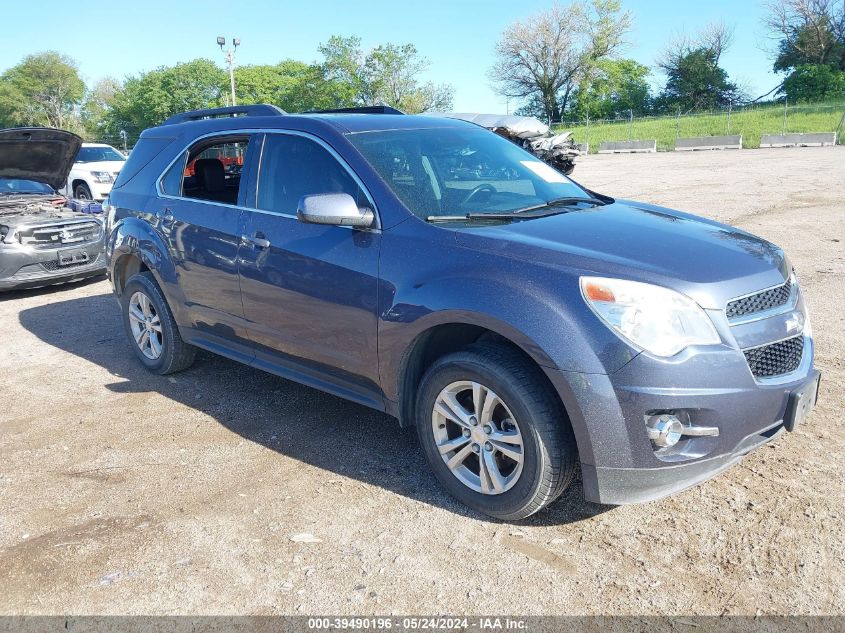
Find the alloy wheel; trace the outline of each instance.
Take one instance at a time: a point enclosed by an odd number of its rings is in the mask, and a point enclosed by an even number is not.
[[[135,341],[143,355],[150,360],[156,360],[161,356],[163,348],[163,333],[160,318],[150,298],[142,292],[138,291],[131,296],[128,306],[128,313],[131,331]]]
[[[522,435],[518,423],[505,403],[495,392],[480,383],[472,381],[456,381],[443,388],[435,401],[432,414],[432,429],[436,445],[443,460],[453,475],[467,487],[477,492],[488,495],[496,495],[504,493],[516,484],[523,470],[524,458]]]

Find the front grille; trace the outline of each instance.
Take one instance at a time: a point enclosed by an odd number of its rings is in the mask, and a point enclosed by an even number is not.
[[[790,373],[798,369],[802,360],[804,344],[803,334],[795,337],[760,347],[744,350],[743,352],[753,375],[758,378],[772,377]]]
[[[59,224],[22,229],[19,233],[21,243],[25,245],[42,246],[79,245],[97,241],[101,235],[101,226],[99,222],[91,221],[91,222]]]
[[[761,312],[785,305],[789,300],[792,290],[792,280],[788,279],[783,285],[731,301],[727,305],[726,312],[728,319],[733,319],[752,314]]]

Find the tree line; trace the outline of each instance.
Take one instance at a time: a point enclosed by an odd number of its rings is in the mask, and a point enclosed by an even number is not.
[[[498,93],[521,104],[516,113],[536,116],[550,121],[618,118],[622,116],[704,111],[742,104],[773,96],[795,102],[845,98],[845,3],[841,0],[769,0],[763,22],[773,41],[773,71],[787,75],[782,83],[769,93],[752,100],[747,87],[729,77],[720,62],[733,41],[733,29],[722,23],[707,24],[698,34],[673,36],[655,62],[655,69],[665,76],[663,88],[655,92],[649,80],[653,68],[620,56],[633,25],[632,13],[623,10],[620,0],[575,0],[566,6],[560,4],[507,27],[495,47],[496,62],[489,75]]]
[[[227,105],[229,97],[228,73],[209,59],[197,59],[129,76],[123,82],[106,77],[88,88],[80,77],[78,64],[71,57],[52,51],[27,56],[18,64],[0,75],[0,127],[27,125],[57,127],[77,132],[87,138],[117,140],[123,130],[131,140],[176,112]],[[334,36],[318,48],[322,59],[314,64],[288,59],[273,65],[247,65],[234,68],[237,103],[270,103],[290,112],[367,105],[389,104],[410,113],[451,109],[454,89],[449,85],[421,81],[419,76],[430,64],[412,44],[384,44],[364,53],[360,38]]]
[[[706,25],[698,34],[676,36],[666,43],[653,68],[621,55],[633,24],[633,14],[623,9],[620,0],[571,0],[509,25],[494,46],[495,62],[488,75],[496,91],[514,103],[517,113],[554,121],[617,118],[621,116],[702,111],[747,103],[753,95],[722,68],[722,58],[733,42],[733,29],[721,23]],[[92,139],[117,140],[123,130],[131,140],[176,112],[226,105],[229,92],[228,74],[210,59],[198,59],[128,76],[122,80],[103,78],[89,88],[80,77],[78,64],[68,56],[50,51],[27,56],[0,76],[0,127],[31,125],[65,128]],[[317,48],[321,59],[310,64],[289,58],[276,64],[239,66],[235,70],[237,103],[273,103],[290,112],[364,105],[386,104],[410,113],[452,109],[454,87],[420,80],[430,63],[412,44],[383,44],[365,52],[358,37],[334,36]],[[764,24],[773,39],[773,70],[786,76],[781,85],[763,97],[786,98],[791,102],[845,98],[845,0],[768,0]],[[666,77],[661,89],[654,90],[650,78],[655,70]]]

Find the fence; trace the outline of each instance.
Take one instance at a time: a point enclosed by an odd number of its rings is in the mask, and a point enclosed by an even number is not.
[[[626,118],[598,120],[586,120],[554,124],[557,130],[572,130],[576,143],[588,143],[592,154],[596,151],[601,143],[607,141],[645,140],[657,139],[657,150],[672,150],[677,139],[681,138],[728,135],[742,135],[744,148],[758,148],[762,135],[838,131],[837,144],[843,144],[842,134],[845,129],[845,102],[839,103],[812,105],[771,104],[755,105],[701,113],[638,117],[630,115]]]

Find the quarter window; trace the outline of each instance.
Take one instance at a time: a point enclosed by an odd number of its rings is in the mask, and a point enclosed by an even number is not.
[[[305,195],[332,193],[349,193],[360,206],[369,206],[366,196],[355,180],[330,152],[313,140],[298,135],[282,134],[268,134],[265,140],[258,183],[257,205],[259,209],[292,215],[296,213],[300,198]]]

